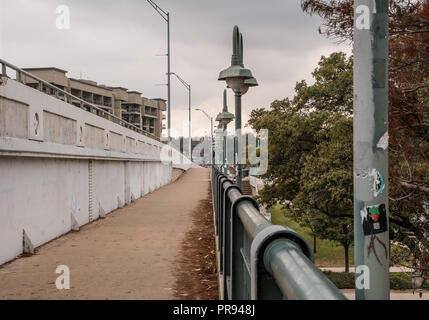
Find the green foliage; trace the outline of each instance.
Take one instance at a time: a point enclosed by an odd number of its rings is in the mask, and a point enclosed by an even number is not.
[[[412,263],[409,262],[413,259],[412,255],[412,251],[407,247],[397,243],[392,242],[390,250],[390,264],[391,266],[398,265],[405,265],[409,267],[412,267]]]
[[[354,289],[354,273],[348,272],[339,272],[327,271],[323,271],[323,272],[334,284],[337,288],[342,289]]]
[[[407,290],[412,289],[412,285],[411,280],[408,280],[401,277],[391,275],[390,280],[390,286],[391,290]]]
[[[312,73],[315,81],[311,86],[304,81],[296,83],[295,96],[292,100],[286,99],[272,102],[270,110],[258,109],[252,111],[249,123],[256,131],[263,129],[269,129],[269,165],[265,178],[270,182],[260,193],[259,200],[270,206],[279,203],[290,208],[296,220],[306,225],[320,238],[338,241],[345,247],[346,253],[352,241],[353,194],[352,157],[352,129],[353,123],[351,115],[353,103],[352,86],[352,57],[347,58],[344,53],[334,53],[327,57],[321,57],[318,68]]]
[[[424,201],[428,201],[429,183],[429,73],[429,1],[425,0],[416,1],[402,0],[388,1],[389,29],[388,80],[389,104],[389,195],[390,237],[408,248],[415,265],[429,265],[429,213],[422,205]],[[354,13],[352,0],[300,0],[303,11],[311,15],[319,15],[323,20],[319,29],[320,33],[339,42],[353,40]],[[320,82],[324,85],[315,87],[307,93],[310,97],[317,96],[316,105],[339,105],[341,101],[341,88],[335,89],[333,81]],[[330,79],[323,74],[332,75],[332,69],[328,65],[320,75],[324,79]],[[350,78],[340,71],[339,75],[346,83]],[[319,99],[325,92],[331,98]],[[312,104],[307,99],[302,104]],[[346,91],[346,97],[352,92]]]
[[[353,68],[353,61],[352,57],[347,58],[344,52],[336,52],[327,57],[322,56],[318,64],[319,65],[312,74],[315,81],[314,85],[308,86],[305,80],[297,83],[295,89],[297,93],[293,101],[294,105],[301,109],[307,109],[324,110],[337,113],[338,112],[351,115],[353,108],[353,100],[351,88],[353,84],[353,75],[351,71]]]
[[[407,281],[411,281],[412,279],[411,275],[404,273],[399,272],[395,273],[391,273],[390,276],[391,279],[401,279]]]
[[[336,241],[321,238],[317,237],[317,250],[314,255],[315,264],[320,267],[336,267],[343,266],[345,261],[344,249],[340,243]],[[306,239],[314,251],[313,242],[313,233],[307,224],[297,222],[293,216],[291,211],[284,208],[280,205],[277,205],[270,208],[271,216],[271,223],[286,226],[294,230]],[[350,248],[349,257],[350,262],[352,265],[354,260],[353,253],[353,247]]]
[[[322,271],[339,289],[354,289],[354,273],[348,272],[342,272]],[[410,274],[400,273],[390,273],[390,290],[412,290],[412,280]],[[422,289],[427,289],[429,285],[424,285]]]

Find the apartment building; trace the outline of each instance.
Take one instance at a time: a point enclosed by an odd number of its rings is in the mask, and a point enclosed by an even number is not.
[[[130,91],[126,88],[122,87],[114,87],[103,85],[91,80],[77,79],[67,77],[67,71],[53,67],[45,68],[25,68],[24,70],[79,98],[100,108],[134,125],[139,128],[160,138],[162,131],[165,127],[162,122],[165,120],[166,100],[162,99],[150,99],[142,96],[142,93],[137,91]],[[39,85],[35,80],[24,76],[22,81],[27,85],[35,88]],[[56,95],[50,88],[43,87],[42,91],[51,95]],[[81,106],[82,102],[74,98],[71,103],[77,106]],[[57,98],[65,100],[64,94],[58,93]]]

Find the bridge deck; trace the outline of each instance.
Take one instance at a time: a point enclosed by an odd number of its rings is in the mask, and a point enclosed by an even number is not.
[[[197,208],[199,201],[207,198],[209,185],[209,169],[191,169],[175,182],[139,199],[133,203],[108,215],[106,219],[98,220],[84,227],[78,232],[72,232],[41,247],[34,256],[20,258],[0,268],[0,299],[173,299],[173,288],[175,281],[174,271],[177,266],[176,256],[187,231],[192,225],[192,212]],[[58,276],[55,272],[57,265],[67,265],[70,269],[70,290],[58,290],[55,285],[55,281]]]

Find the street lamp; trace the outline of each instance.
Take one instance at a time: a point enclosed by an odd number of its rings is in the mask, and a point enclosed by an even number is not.
[[[176,76],[177,78],[184,86],[188,91],[189,113],[189,155],[191,162],[192,160],[192,145],[191,140],[192,142],[191,133],[191,85],[184,81],[180,76],[175,73],[171,73],[171,74]]]
[[[244,68],[242,61],[242,57],[240,52],[241,40],[241,35],[238,26],[234,26],[233,33],[233,52],[231,62],[231,66],[226,69],[222,70],[219,75],[218,80],[225,80],[228,87],[234,90],[241,91],[245,91],[245,86],[244,80],[253,78],[252,72],[248,69]]]
[[[241,95],[242,95],[246,94],[250,86],[251,87],[258,86],[257,80],[253,77],[252,78],[246,79],[245,79],[240,91]],[[239,33],[238,43],[239,43],[238,49],[239,55],[239,60],[240,66],[244,68],[243,59],[243,38],[241,33]],[[228,81],[227,83],[227,88],[232,88],[228,85]]]
[[[241,96],[246,93],[250,87],[259,85],[249,69],[244,68],[243,59],[243,38],[239,30],[238,26],[234,26],[233,33],[233,52],[230,67],[220,72],[218,80],[225,80],[228,88],[230,88],[234,91],[235,97],[235,129],[236,133],[235,142],[235,149],[237,170],[236,171],[236,183],[241,189],[242,185],[241,153],[238,149],[238,135],[241,139]]]
[[[199,111],[200,111],[204,113],[207,118],[211,121],[211,137],[213,140],[213,119],[208,113],[201,109],[197,108],[194,110]]]
[[[168,125],[168,142],[170,142],[171,136],[171,93],[170,72],[170,19],[169,12],[166,12],[158,6],[155,2],[151,0],[147,0],[148,2],[158,13],[167,23],[167,49],[168,69],[167,73],[168,79],[168,84],[167,82],[168,90],[168,96],[167,100],[168,104],[168,121],[167,119]]]
[[[223,129],[223,155],[222,164],[224,167],[224,174],[227,175],[227,166],[225,166],[226,162],[226,141],[227,125],[234,119],[234,115],[233,114],[228,112],[227,101],[227,91],[228,90],[224,89],[223,96],[223,108],[222,112],[217,115],[216,120],[217,121],[219,121],[219,127]]]
[[[211,126],[211,150],[213,146],[213,119],[208,113],[201,109],[197,108],[194,110],[203,112],[206,117],[210,120]],[[213,153],[212,149],[211,152],[212,153]]]

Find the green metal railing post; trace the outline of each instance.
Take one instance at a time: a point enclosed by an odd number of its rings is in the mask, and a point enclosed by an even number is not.
[[[223,189],[224,197],[224,223],[223,227],[224,233],[224,238],[223,242],[224,244],[222,252],[224,264],[223,268],[224,272],[224,297],[232,297],[231,285],[232,265],[233,264],[231,252],[232,248],[232,236],[233,232],[232,227],[232,203],[231,199],[228,195],[230,190],[234,189],[240,192],[240,189],[231,181],[229,181],[224,184],[224,191]]]
[[[217,234],[217,247],[219,251],[219,258],[220,272],[223,277],[223,298],[229,300],[252,299],[346,299],[342,294],[313,263],[313,252],[305,239],[289,228],[272,224],[261,215],[256,201],[251,197],[242,195],[240,188],[229,180],[213,166],[212,171],[213,194],[215,205],[215,219]]]

